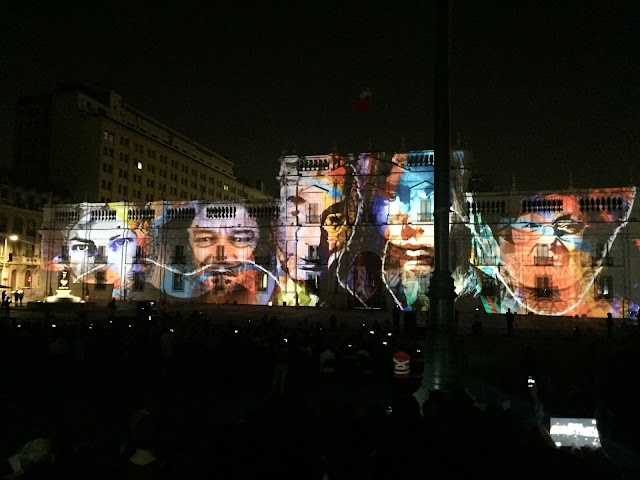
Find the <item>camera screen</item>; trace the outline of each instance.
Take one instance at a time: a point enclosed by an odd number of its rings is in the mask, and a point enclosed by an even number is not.
[[[584,446],[600,447],[600,440],[595,418],[565,418],[551,417],[550,422],[550,434],[557,447]]]

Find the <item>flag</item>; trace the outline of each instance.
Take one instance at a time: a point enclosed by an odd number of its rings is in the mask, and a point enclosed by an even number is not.
[[[352,110],[360,112],[370,111],[371,107],[371,89],[367,87],[368,88],[363,88],[358,98],[352,105]]]

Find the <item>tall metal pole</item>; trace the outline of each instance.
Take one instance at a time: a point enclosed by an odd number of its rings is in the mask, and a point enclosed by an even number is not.
[[[436,0],[436,26],[435,77],[434,92],[435,123],[434,138],[435,142],[434,169],[435,182],[434,195],[435,267],[430,280],[429,288],[430,310],[431,314],[426,327],[425,367],[421,386],[414,396],[422,406],[433,390],[448,391],[452,389],[455,381],[453,366],[454,305],[455,293],[453,279],[449,270],[449,225],[451,185],[450,179],[449,110],[449,72],[450,0]]]

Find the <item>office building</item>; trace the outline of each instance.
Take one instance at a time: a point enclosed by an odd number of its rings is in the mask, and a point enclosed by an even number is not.
[[[262,188],[251,188],[236,178],[233,163],[122,101],[121,96],[112,91],[101,91],[84,86],[61,86],[51,94],[20,98],[16,110],[15,155],[12,171],[13,182],[31,186],[41,191],[60,194],[71,202],[149,202],[157,200],[178,200],[182,201],[205,200],[227,201],[242,200],[266,200],[270,198]]]

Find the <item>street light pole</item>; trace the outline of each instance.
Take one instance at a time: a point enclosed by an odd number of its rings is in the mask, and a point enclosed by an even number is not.
[[[426,328],[426,345],[424,373],[421,386],[414,394],[421,407],[433,391],[449,392],[454,388],[455,374],[453,357],[454,311],[455,287],[449,268],[449,214],[450,210],[449,135],[449,102],[450,20],[450,0],[436,1],[436,37],[435,92],[434,171],[435,186],[434,199],[435,267],[430,280],[429,293],[431,315]]]

